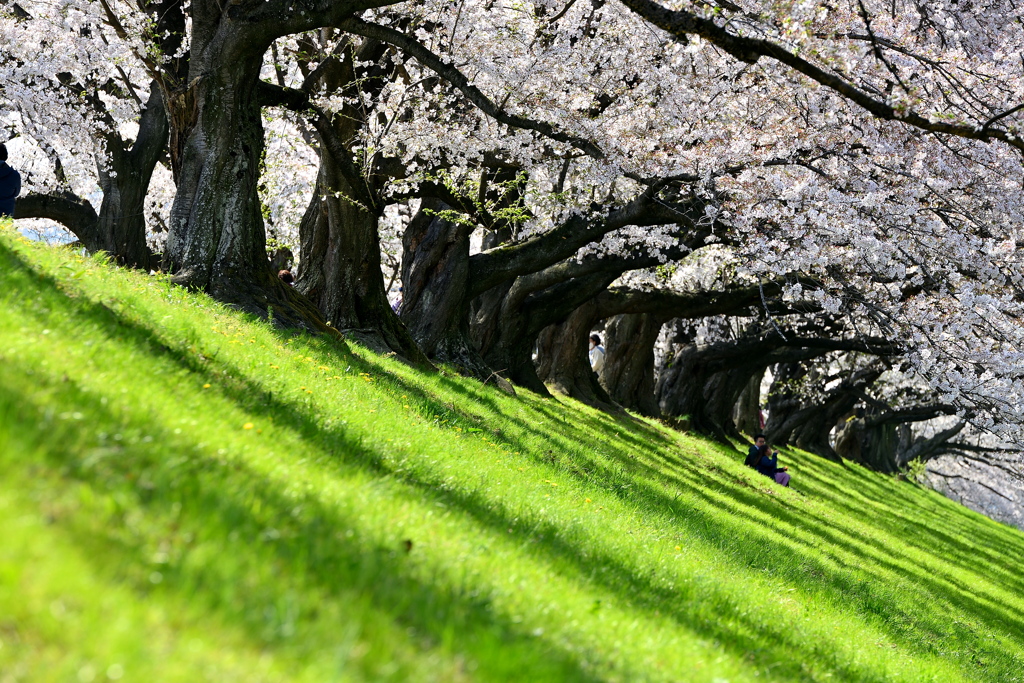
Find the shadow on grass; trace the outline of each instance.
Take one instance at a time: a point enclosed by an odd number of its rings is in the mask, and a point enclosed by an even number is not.
[[[873,491],[874,498],[863,497],[862,501],[870,505],[878,525],[887,528],[894,536],[913,529],[907,544],[929,553],[936,547],[962,548],[964,552],[957,555],[957,564],[966,570],[980,562],[999,569],[1000,578],[1015,587],[1018,592],[1024,593],[1024,579],[1018,571],[1024,560],[1020,546],[1012,543],[1005,537],[1016,533],[1007,527],[1005,536],[1001,538],[999,526],[978,525],[976,514],[956,504],[938,505],[938,501],[932,501],[930,506],[922,502],[935,493],[906,482],[893,482],[893,488],[899,486],[901,490],[887,490],[875,482],[865,473],[855,473],[859,479],[859,486]],[[822,495],[827,496],[830,505],[850,513],[863,512],[850,499],[834,495],[834,489],[822,480]],[[902,506],[908,504],[918,508],[922,516],[930,518],[934,522],[927,526],[904,514]],[[946,520],[950,517],[971,522],[971,538],[964,537],[962,530]],[[817,474],[803,469],[800,475],[812,478],[820,478]],[[902,507],[884,502],[897,499]]]
[[[770,496],[717,468],[703,469],[697,477],[691,468],[674,467],[674,476],[669,476],[652,466],[646,479],[660,480],[666,486],[685,486],[689,495],[727,512],[729,517],[745,518],[756,524],[765,525],[769,516],[779,523],[777,531],[806,529],[819,538],[843,550],[848,558],[832,557],[835,561],[848,567],[861,567],[863,560],[888,570],[888,575],[875,574],[880,581],[891,581],[900,576],[924,587],[934,596],[941,596],[964,612],[987,621],[997,620],[1009,634],[1019,629],[1024,622],[1024,612],[980,592],[977,586],[967,586],[944,571],[937,576],[931,568],[920,567],[914,558],[907,555],[904,548],[890,544],[879,548],[879,541],[850,528],[839,534],[824,521],[797,510],[785,500],[785,494]],[[963,540],[947,536],[928,547],[922,545],[914,547],[937,563],[955,566],[963,571],[974,572],[978,558],[968,561],[972,548]],[[789,533],[786,540],[805,547],[809,563],[825,551]],[[650,501],[661,509],[676,504],[673,500],[652,488],[648,493]],[[877,527],[896,539],[904,534],[903,528],[887,528],[884,524],[874,523]],[[710,494],[712,482],[728,489],[728,493],[717,497]],[[1005,582],[1004,588],[1011,592],[1020,585],[1020,579],[1015,576]],[[853,518],[863,516],[864,510],[849,506],[845,512]],[[719,537],[719,543],[728,544],[730,533]],[[952,551],[956,557],[940,554],[936,551]],[[793,576],[794,583],[806,585],[807,580],[799,581]],[[756,560],[760,553],[754,552],[751,559]],[[903,564],[896,564],[892,559],[899,559]],[[916,620],[919,615],[905,615]]]
[[[860,489],[871,494],[837,495],[834,480],[821,470],[828,468],[805,457],[799,476],[817,489],[815,496],[827,501],[830,507],[848,514],[864,514],[869,511],[875,526],[887,529],[893,537],[906,537],[906,545],[932,555],[938,547],[948,552],[942,559],[968,572],[983,562],[1007,586],[1019,593],[1024,592],[1024,581],[1017,570],[1022,559],[1020,546],[1010,542],[1017,531],[987,522],[979,524],[980,516],[927,490],[908,482],[879,480],[855,466],[844,470]],[[905,512],[909,508],[917,509],[919,516],[929,520],[928,524],[917,521]],[[964,528],[956,525],[957,521],[967,522],[970,536],[965,535]]]
[[[613,434],[622,445],[603,455],[623,465],[619,472],[586,455],[582,445],[593,439],[595,430],[624,429],[622,424],[589,418],[590,431],[569,423],[559,440],[576,444],[562,468],[585,484],[603,486],[630,503],[674,514],[680,526],[710,539],[712,545],[730,549],[729,561],[744,569],[763,561],[765,555],[779,557],[794,551],[792,545],[773,540],[769,532],[748,545],[736,544],[732,525],[671,498],[652,485],[623,475],[626,471],[679,488],[722,509],[723,501],[707,494],[709,482],[727,487],[736,500],[722,512],[765,522],[739,505],[768,511],[784,523],[804,528],[809,523],[776,500],[772,509],[762,495],[744,492],[724,473],[704,477],[684,468],[670,476],[635,456],[638,449],[650,458],[649,446],[639,436],[651,431],[667,442],[668,438],[645,425],[629,435]],[[702,596],[659,587],[619,561],[565,541],[562,528],[542,520],[529,530],[519,528],[513,535],[550,563],[573,571],[579,581],[590,582],[651,614],[668,612],[682,627],[720,642],[728,651],[777,667],[773,671],[801,677],[797,662],[779,659],[771,648],[802,648],[806,657],[807,642],[795,642],[785,628],[744,620],[739,607],[711,588]],[[89,321],[112,328],[109,335],[146,353],[164,354],[185,369],[205,378],[216,372],[223,395],[253,413],[275,418],[275,423],[319,444],[324,452],[336,454],[339,468],[354,465],[394,477],[418,491],[422,499],[443,502],[501,535],[513,523],[515,512],[490,510],[488,501],[470,494],[437,488],[438,482],[391,470],[378,453],[367,450],[360,441],[337,430],[321,430],[309,412],[279,400],[261,384],[224,362],[205,363],[165,343],[158,334],[105,307],[79,300],[74,304]],[[479,603],[424,585],[392,566],[380,569],[386,579],[406,587],[405,592],[423,596],[423,604],[445,604],[466,634],[496,632],[498,641],[509,640],[524,650],[523,656],[541,666],[552,653],[517,631],[516,627],[492,612],[486,601]],[[815,584],[822,593],[843,593],[863,614],[883,614],[876,596],[854,586],[848,577],[837,576],[817,560],[813,546],[808,546],[806,563],[815,568],[813,572],[791,570],[782,577],[797,585]],[[238,499],[224,499],[222,487],[195,479],[198,498],[215,507],[203,514],[221,515],[224,531],[235,525],[255,531],[262,521],[251,519],[251,507],[241,492]],[[438,639],[444,629],[428,614],[407,614],[398,609],[401,599],[383,588],[361,584],[358,571],[350,579],[386,611],[399,611],[402,619]],[[310,552],[285,546],[284,556],[279,558],[285,572],[305,577],[327,591],[337,590],[328,569],[308,568],[290,557],[310,556]],[[416,394],[427,409],[446,416],[478,418],[424,389],[387,372],[396,389]],[[281,498],[273,483],[259,480],[260,475],[242,470],[250,488],[283,518],[295,503]],[[332,539],[327,545],[341,553],[371,558],[359,567],[394,563],[394,549],[353,547]],[[294,534],[314,544],[322,537],[324,520],[341,525],[348,523],[333,510],[317,509],[318,526],[300,526]],[[587,678],[574,657],[562,652],[555,669],[567,678]],[[962,604],[985,621],[1000,621],[1007,616],[971,600]],[[82,395],[71,401],[85,414],[95,414],[95,397]],[[727,619],[710,619],[702,613],[702,603],[721,606]],[[922,647],[922,640],[894,630],[895,638],[916,648]],[[347,356],[361,369],[388,372],[379,365]],[[863,555],[861,544],[838,539],[849,553]],[[836,661],[826,642],[816,652],[826,661]],[[864,680],[864,671],[839,668],[845,677]],[[541,436],[543,431],[516,418],[518,428]],[[40,275],[35,285],[54,287],[54,296],[61,296],[53,281]],[[930,589],[948,595],[951,587],[933,581]],[[219,477],[233,476],[223,465],[211,464]],[[583,460],[589,472],[580,473],[574,466]],[[679,466],[659,457],[660,467]],[[546,406],[541,410],[551,419],[556,413]],[[829,531],[824,524],[814,524],[815,531]],[[520,443],[514,436],[503,438],[512,445]],[[492,400],[490,408],[501,414],[500,406]],[[318,550],[333,559],[334,550]],[[235,379],[223,382],[224,372]],[[540,668],[538,674],[554,671]],[[159,438],[174,439],[166,433]]]
[[[88,483],[100,492],[115,495],[125,512],[137,505],[154,525],[194,534],[231,559],[241,571],[219,575],[216,559],[192,563],[186,550],[178,560],[162,566],[161,589],[195,605],[202,605],[214,616],[247,632],[252,641],[266,645],[284,645],[290,630],[267,622],[316,619],[318,606],[305,604],[297,614],[281,615],[278,607],[287,592],[308,587],[343,604],[368,599],[373,608],[413,634],[423,648],[466,656],[478,667],[473,674],[487,680],[597,680],[581,668],[574,655],[541,638],[537,638],[493,610],[489,600],[469,588],[422,580],[397,542],[390,546],[340,531],[358,528],[358,521],[308,495],[301,499],[285,494],[286,482],[270,480],[236,460],[220,461],[150,421],[136,417],[134,425],[100,407],[94,393],[84,393],[70,382],[55,387],[62,407],[83,413],[83,420],[49,425],[27,438],[46,442],[51,471]],[[72,543],[80,545],[102,575],[117,581],[124,562],[135,568],[151,566],[145,547],[127,540],[117,520],[96,526],[75,515],[57,521]],[[141,429],[178,456],[172,463],[148,455],[143,447],[129,447],[117,457],[79,459],[69,454],[68,444],[86,445],[96,428]],[[0,403],[22,415],[19,424],[34,425],[45,406],[36,405],[0,378]],[[357,467],[374,469],[375,459],[355,441],[334,433],[326,446],[354,461]],[[153,589],[138,570],[133,586],[144,593]],[[133,486],[131,480],[144,480],[144,485]]]
[[[143,448],[90,464],[66,455],[67,449],[50,448],[50,467],[116,497],[125,511],[137,506],[158,526],[169,526],[175,507],[174,525],[191,530],[241,563],[240,572],[218,576],[217,567],[189,561],[188,553],[162,567],[162,589],[211,611],[211,615],[244,629],[255,642],[280,646],[286,638],[276,626],[268,634],[268,620],[282,619],[274,607],[288,591],[310,587],[341,602],[365,595],[376,609],[427,638],[431,649],[443,643],[480,665],[474,675],[490,680],[592,680],[572,655],[542,638],[530,637],[471,588],[421,581],[395,545],[389,547],[335,532],[358,527],[358,521],[310,496],[298,500],[282,493],[286,483],[269,479],[237,461],[217,461],[185,440],[144,421],[130,425],[96,405],[93,396],[68,383],[57,388],[62,407],[83,412],[83,421],[46,426],[47,435],[63,444],[87,442],[95,426],[136,427],[181,455],[179,465],[148,457]],[[591,547],[579,547],[565,540],[566,529],[544,519],[524,525],[515,521],[522,513],[504,509],[475,494],[438,487],[407,472],[395,472],[376,454],[339,431],[321,435],[321,448],[335,454],[337,475],[358,468],[393,477],[407,485],[425,507],[439,503],[489,530],[493,538],[511,539],[551,570],[613,594],[647,618],[668,615],[683,628],[720,644],[725,650],[763,666],[772,665],[774,675],[801,678],[801,663],[775,654],[800,647],[805,656],[828,662],[844,679],[881,682],[885,678],[838,662],[826,641],[812,651],[782,625],[743,621],[744,609],[712,586],[675,590],[655,585],[650,578]],[[90,526],[72,514],[63,524],[69,540],[81,546],[103,576],[116,577],[119,561],[141,568],[149,564],[145,547],[127,541],[116,523]],[[0,400],[36,415],[41,408],[0,381]],[[315,618],[309,606],[287,618],[291,620]],[[135,589],[148,591],[143,572],[136,572]],[[146,478],[143,488],[124,483],[134,477]],[[300,519],[292,513],[298,505],[304,510]],[[272,572],[260,570],[272,561]]]

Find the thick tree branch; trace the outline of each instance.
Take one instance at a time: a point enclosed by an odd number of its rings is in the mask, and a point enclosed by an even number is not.
[[[865,418],[866,426],[875,427],[890,424],[901,424],[931,420],[937,417],[956,414],[957,410],[955,406],[942,404],[936,405],[918,406],[887,411],[878,415],[872,415]]]
[[[750,307],[760,303],[760,288],[757,284],[702,292],[675,292],[664,290],[643,291],[622,287],[611,288],[598,295],[595,299],[597,318],[604,319],[623,314],[651,314],[665,320],[673,318],[698,318],[716,315],[749,315]],[[775,282],[765,284],[765,291],[774,296],[781,293],[781,286]]]
[[[508,112],[496,104],[474,85],[469,80],[458,68],[445,62],[442,58],[408,35],[380,25],[368,23],[353,17],[339,23],[338,27],[351,33],[377,39],[395,46],[411,56],[449,82],[484,113],[498,121],[512,127],[534,131],[550,139],[568,144],[595,158],[603,158],[604,154],[595,144],[583,138],[564,133],[548,123],[530,119]]]
[[[96,211],[89,202],[70,193],[54,194],[56,195],[32,193],[16,201],[14,219],[44,218],[58,222],[74,234],[88,248],[98,242],[97,225],[98,217]]]
[[[740,36],[731,33],[709,20],[684,10],[676,11],[670,10],[651,0],[622,0],[623,4],[651,23],[681,39],[688,35],[698,35],[741,61],[754,64],[762,57],[769,57],[789,67],[857,104],[879,119],[902,122],[925,131],[984,141],[998,139],[1024,152],[1024,140],[1005,130],[991,128],[992,120],[984,125],[979,125],[933,121],[912,111],[899,110],[870,95],[840,75],[828,72],[791,52],[780,45],[764,39]]]
[[[260,80],[257,85],[258,100],[261,107],[269,107],[278,106],[300,113],[308,112],[310,108],[310,101],[308,93],[299,89],[280,86],[266,81]]]
[[[948,451],[946,447],[950,439],[959,434],[966,426],[966,421],[960,420],[956,424],[925,439],[921,439],[912,445],[905,455],[905,461],[909,462],[916,459],[931,460]]]
[[[673,205],[656,199],[657,188],[652,187],[621,208],[613,210],[604,218],[588,218],[578,215],[571,217],[556,229],[517,244],[500,246],[472,256],[470,260],[472,297],[510,278],[536,272],[571,256],[584,246],[612,231],[629,225],[644,226],[674,224],[693,225],[703,213],[703,203],[695,199],[683,204]]]

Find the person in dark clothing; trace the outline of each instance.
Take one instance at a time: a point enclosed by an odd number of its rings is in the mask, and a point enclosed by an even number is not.
[[[13,217],[15,208],[15,201],[21,190],[21,175],[7,164],[8,153],[5,145],[0,143],[0,217]]]
[[[754,436],[754,444],[749,449],[748,454],[745,460],[745,464],[748,466],[756,469],[761,457],[760,450],[766,446],[766,438],[764,434],[759,433]]]
[[[759,448],[759,459],[756,468],[760,473],[773,479],[778,483],[784,486],[789,486],[790,478],[787,467],[778,467],[778,453],[768,445],[764,445]]]

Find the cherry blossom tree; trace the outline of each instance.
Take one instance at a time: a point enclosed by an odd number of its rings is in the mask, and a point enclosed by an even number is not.
[[[29,157],[18,160],[28,168],[26,175],[29,194],[18,201],[16,218],[48,218],[63,224],[89,251],[106,251],[123,264],[147,268],[151,265],[145,220],[169,189],[150,193],[151,179],[159,161],[166,155],[168,128],[162,91],[135,56],[138,51],[161,54],[160,71],[168,74],[180,69],[185,18],[179,0],[138,3],[138,17],[144,24],[133,38],[112,26],[102,4],[43,3],[27,0],[0,14],[0,38],[7,47],[0,65],[3,85],[0,96],[11,113],[13,132],[28,142]],[[101,193],[98,210],[90,196]]]
[[[346,328],[368,330],[390,349],[454,364],[479,376],[503,369],[519,384],[544,390],[531,358],[537,335],[598,301],[628,273],[640,274],[712,245],[729,251],[736,282],[772,283],[791,273],[782,302],[807,301],[847,325],[818,350],[862,349],[884,338],[941,405],[956,406],[959,417],[1007,442],[1024,442],[1024,336],[1019,325],[1024,279],[1014,268],[1022,236],[1021,91],[1019,8],[1001,1],[956,5],[865,0],[845,5],[781,2],[595,0],[359,2],[200,0],[183,7],[187,27],[181,48],[157,50],[150,6],[103,0],[104,30],[117,38],[132,88],[154,82],[167,114],[169,160],[177,183],[165,256],[178,281],[282,324],[324,330],[324,317]],[[288,164],[275,158],[275,183],[313,197],[301,225],[280,228],[303,238],[300,292],[280,285],[267,265],[264,207],[259,194],[266,144],[265,119],[274,136],[302,137],[319,160],[318,181],[286,182]],[[380,224],[400,206],[407,214],[403,235],[404,326],[387,313],[380,259]],[[764,366],[759,363],[726,381],[721,376],[693,379],[693,398],[661,396],[679,411],[721,379],[724,399],[707,418],[716,429],[725,426],[738,394]],[[105,107],[130,105],[122,120],[143,120],[139,101],[99,89]],[[775,340],[771,352],[777,364],[809,361]],[[54,75],[64,72],[27,55],[18,68]],[[260,115],[270,107],[292,109],[280,126]],[[166,59],[187,54],[187,72],[168,68]],[[570,393],[592,381],[573,372]],[[591,316],[640,313],[609,309]],[[723,369],[730,355],[717,348]],[[104,130],[95,116],[86,127]]]

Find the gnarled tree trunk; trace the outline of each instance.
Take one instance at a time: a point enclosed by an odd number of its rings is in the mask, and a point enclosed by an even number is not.
[[[564,322],[546,327],[537,337],[537,376],[558,393],[569,396],[589,405],[605,410],[622,410],[615,403],[601,384],[597,375],[590,366],[588,354],[588,339],[595,320],[597,305],[592,299],[575,309]]]
[[[613,400],[624,407],[650,417],[657,417],[660,413],[654,391],[655,387],[654,373],[655,365],[654,346],[664,321],[650,313],[617,315],[606,322],[604,343],[606,354],[603,370],[600,376],[601,382]]]
[[[660,374],[657,390],[660,406],[665,415],[689,415],[695,428],[720,438],[740,437],[732,421],[733,411],[740,394],[754,375],[769,366],[779,363],[795,363],[824,355],[832,351],[865,351],[870,348],[872,353],[893,352],[895,347],[879,340],[784,337],[771,333],[762,340],[755,335],[698,346],[693,344],[683,345]],[[778,427],[777,421],[787,412],[777,404],[780,392],[773,390],[777,402],[769,405],[772,411],[766,431],[770,441],[783,444],[786,435],[795,434],[797,426],[803,430],[796,445],[805,444],[821,450],[823,456],[835,458],[830,448],[822,448],[822,431],[827,446],[827,435],[843,411],[840,403],[830,404],[828,410],[809,417],[811,411],[793,417],[795,427]]]
[[[897,456],[899,448],[899,439],[896,425],[890,424],[869,427],[863,419],[855,418],[840,425],[836,437],[834,452],[838,458],[843,458],[862,464],[872,470],[884,473],[894,473],[898,471]]]
[[[119,135],[112,131],[106,138],[109,167],[101,163],[99,167],[99,182],[103,195],[98,214],[89,202],[67,191],[54,195],[32,194],[16,203],[15,218],[46,218],[57,221],[73,233],[90,253],[105,251],[121,265],[146,269],[151,266],[151,254],[146,240],[145,201],[154,169],[167,146],[168,124],[161,91],[154,82],[150,89],[150,95],[139,122],[139,131],[134,143],[126,149]]]
[[[379,215],[353,198],[353,190],[347,177],[338,167],[330,152],[321,148],[321,165],[314,196],[300,224],[301,261],[296,287],[312,301],[332,326],[361,343],[381,353],[393,351],[410,361],[425,364],[426,359],[388,302],[382,270],[378,227]]]
[[[189,6],[192,34],[188,75],[169,96],[171,161],[178,187],[172,210],[164,261],[178,283],[207,291],[214,297],[260,317],[271,317],[276,324],[330,333],[317,307],[271,272],[266,251],[266,234],[257,190],[264,142],[261,119],[259,78],[265,52],[276,38],[337,23],[357,11],[387,3],[368,1],[308,0],[299,6],[286,0],[223,3],[218,0],[192,0]]]
[[[264,52],[270,41],[227,20],[210,35],[202,31],[193,47],[189,75],[191,82],[170,104],[173,125],[172,158],[176,165],[178,189],[171,212],[169,231],[164,261],[177,283],[209,292],[213,297],[260,317],[270,317],[277,323],[314,330],[326,328],[315,307],[271,273],[266,250],[266,235],[257,189],[264,142],[257,85]]]
[[[388,302],[383,273],[379,233],[379,223],[382,206],[379,178],[356,164],[357,153],[350,146],[359,139],[366,122],[366,110],[347,103],[339,113],[318,112],[314,121],[320,164],[314,195],[300,224],[301,265],[296,285],[318,308],[334,327],[378,352],[393,352],[414,363],[430,365]],[[346,93],[360,87],[370,93],[377,92],[388,79],[389,70],[380,64],[387,54],[387,47],[376,41],[366,41],[358,48],[349,42],[338,54],[322,55],[315,86],[329,93]],[[371,70],[357,71],[356,62],[372,63]]]
[[[447,220],[436,213],[450,208],[438,200],[424,199],[419,211],[409,223],[404,234],[402,272],[403,298],[401,318],[424,353],[432,360],[453,366],[461,373],[485,380],[493,373],[469,339],[469,236],[473,228],[465,224]]]
[[[854,461],[874,470],[894,474],[916,458],[925,461],[968,446],[950,442],[966,427],[966,421],[959,419],[945,429],[936,432],[926,431],[924,435],[914,436],[911,424],[932,419],[941,415],[950,415],[956,413],[954,407],[947,404],[935,404],[884,410],[876,403],[867,410],[859,409],[849,419],[842,421],[836,434],[835,451],[840,457]]]
[[[733,419],[737,430],[742,434],[752,436],[760,432],[762,428],[761,422],[760,393],[761,385],[766,369],[762,368],[753,375],[741,392],[734,409]]]
[[[770,413],[766,433],[770,441],[779,445],[787,443],[834,461],[842,460],[830,443],[830,434],[845,416],[850,415],[866,389],[885,371],[882,364],[869,365],[854,372],[836,387],[827,392],[823,398],[806,403],[801,402],[798,391],[794,390],[794,384],[805,381],[813,382],[818,380],[816,369],[798,361],[781,365],[776,368],[776,379],[769,399]],[[887,433],[883,430],[874,435],[872,448],[889,448],[896,432]]]
[[[756,365],[741,362],[741,355],[728,354],[728,349],[714,346],[706,347],[687,345],[678,352],[670,365],[661,371],[656,389],[659,405],[663,414],[671,416],[689,416],[691,427],[696,431],[711,435],[723,441],[741,437],[733,421],[733,411],[740,394],[760,368]],[[728,367],[731,362],[737,362],[736,367]]]
[[[155,82],[150,88],[150,97],[140,120],[139,132],[133,145],[129,150],[113,149],[111,156],[113,174],[100,168],[100,184],[103,196],[96,227],[100,243],[99,247],[113,255],[119,264],[148,269],[151,255],[146,239],[145,202],[154,169],[167,148],[168,124],[161,90]]]

